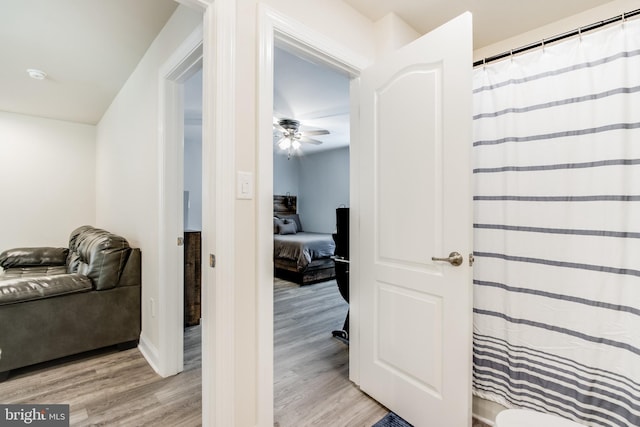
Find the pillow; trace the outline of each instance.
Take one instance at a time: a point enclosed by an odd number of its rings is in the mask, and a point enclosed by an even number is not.
[[[279,234],[282,235],[292,234],[296,234],[296,226],[295,222],[291,221],[292,222],[285,222],[280,225],[279,226]]]
[[[277,217],[274,217],[273,220],[273,225],[274,229],[273,232],[274,234],[278,234],[279,232],[279,228],[281,224],[284,224],[284,220],[281,219]]]
[[[302,232],[303,230],[299,216],[299,214],[285,214],[283,215],[281,214],[276,216],[279,218],[284,219],[289,219],[295,221],[297,229],[297,232]]]
[[[300,231],[298,229],[297,223],[292,219],[286,219],[282,220],[286,224],[292,224],[296,227],[296,232]]]

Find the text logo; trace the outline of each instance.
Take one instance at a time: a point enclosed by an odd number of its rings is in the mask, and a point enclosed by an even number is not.
[[[69,405],[59,404],[44,405],[14,404],[0,404],[0,427],[26,426],[43,427],[69,427]]]

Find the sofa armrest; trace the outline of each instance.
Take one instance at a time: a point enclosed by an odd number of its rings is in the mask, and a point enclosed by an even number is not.
[[[128,286],[141,286],[141,252],[139,248],[132,248],[124,268],[118,284],[119,287]]]
[[[118,285],[123,269],[131,250],[127,240],[122,237],[101,229],[90,226],[82,226],[71,232],[69,243],[68,272],[84,274],[91,279],[96,290],[102,290],[114,288]]]
[[[24,267],[55,266],[59,266],[66,265],[68,250],[67,248],[39,247],[34,247],[30,248],[16,248],[3,251],[0,255],[0,267],[6,270],[11,268]]]

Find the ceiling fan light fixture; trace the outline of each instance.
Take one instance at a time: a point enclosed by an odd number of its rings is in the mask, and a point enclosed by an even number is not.
[[[301,123],[297,120],[291,119],[280,119],[278,123],[281,127],[290,131],[293,130],[294,134],[298,129]]]
[[[328,130],[320,129],[305,131],[299,129],[301,123],[297,120],[284,118],[274,121],[274,139],[280,134],[281,138],[277,143],[278,147],[283,151],[287,151],[288,159],[297,151],[301,151],[302,147],[302,143],[306,143],[316,145],[322,144],[322,141],[316,140],[308,137],[307,134],[312,135],[326,135],[330,133]]]
[[[282,150],[286,150],[290,148],[292,145],[291,140],[288,138],[283,138],[278,144],[278,145]]]

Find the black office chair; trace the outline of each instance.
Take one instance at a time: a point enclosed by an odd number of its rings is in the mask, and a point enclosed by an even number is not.
[[[333,234],[333,238],[336,244],[335,254],[334,258],[335,264],[336,281],[340,293],[347,303],[349,302],[349,208],[343,207],[336,208],[336,233]],[[332,331],[332,335],[348,343],[349,339],[349,311],[347,313],[342,330],[336,330]]]

